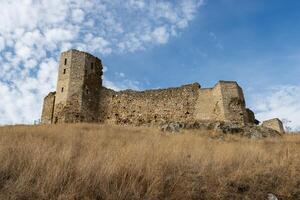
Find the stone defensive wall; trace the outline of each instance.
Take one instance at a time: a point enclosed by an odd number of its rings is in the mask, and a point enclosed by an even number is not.
[[[190,124],[194,122],[227,122],[242,125],[253,124],[258,124],[252,111],[246,108],[243,92],[240,86],[234,81],[219,81],[213,88],[201,88],[200,84],[196,83],[173,88],[141,91],[126,90],[117,92],[102,86],[102,61],[98,58],[88,53],[72,49],[61,54],[59,65],[57,87],[55,92],[51,92],[45,97],[44,102],[41,120],[43,124],[68,123],[88,122],[89,123],[105,123],[131,125],[161,125],[174,122]],[[264,126],[280,131],[284,130],[279,119],[264,123]]]
[[[254,116],[251,111],[245,108],[245,103],[243,94],[241,89],[236,82],[221,81],[212,88],[201,89],[200,85],[196,83],[175,88],[141,91],[141,92],[129,90],[117,92],[106,88],[102,88],[100,96],[99,113],[99,121],[104,122],[118,124],[132,124],[136,125],[153,124],[163,124],[167,122],[181,122],[206,121],[215,121],[236,122],[241,124],[254,123]]]
[[[102,87],[100,90],[98,105],[94,107],[99,109],[96,116],[95,114],[96,121],[100,122],[117,124],[150,125],[163,124],[167,122],[179,122],[208,121],[214,121],[235,122],[243,125],[249,123],[254,123],[254,115],[250,110],[245,108],[245,102],[242,90],[236,82],[224,81],[220,81],[212,88],[206,88],[202,89],[198,83],[196,83],[175,88],[140,91],[127,90],[118,92]],[[55,123],[55,110],[57,105],[55,92],[51,92],[44,100],[44,107],[42,117],[42,122],[48,124]],[[70,103],[66,103],[65,110],[59,118],[64,120],[58,122],[68,122],[72,123],[79,122],[92,122],[88,119],[85,119],[84,116],[77,111],[77,106],[73,108]]]

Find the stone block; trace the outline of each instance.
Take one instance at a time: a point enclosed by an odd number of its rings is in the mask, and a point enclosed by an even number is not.
[[[275,130],[281,133],[282,133],[286,132],[284,130],[283,124],[281,120],[277,118],[273,118],[275,119],[271,119],[269,120],[263,121],[262,126],[265,127]]]

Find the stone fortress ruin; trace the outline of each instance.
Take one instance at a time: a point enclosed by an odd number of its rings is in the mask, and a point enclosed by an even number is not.
[[[88,53],[72,49],[61,54],[58,75],[58,79],[56,92],[51,92],[45,97],[41,119],[43,124],[70,123],[78,123],[82,122],[120,124],[140,126],[144,125],[149,126],[159,126],[166,123],[175,122],[185,124],[189,124],[199,122],[221,122],[238,124],[241,126],[258,124],[252,111],[246,107],[243,92],[240,86],[235,81],[220,81],[212,88],[203,88],[197,83],[182,86],[174,88],[140,91],[127,90],[117,92],[102,86],[102,63],[100,59]],[[273,119],[263,123],[263,126],[273,129],[279,132],[284,132],[281,121],[277,119]]]

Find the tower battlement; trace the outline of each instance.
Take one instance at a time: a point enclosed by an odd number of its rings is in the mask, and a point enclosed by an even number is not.
[[[45,97],[42,115],[42,123],[48,124],[59,123],[94,122],[120,124],[145,125],[159,125],[168,122],[183,122],[210,121],[231,122],[243,125],[248,124],[253,124],[256,122],[254,114],[250,109],[247,109],[242,88],[234,81],[219,81],[213,88],[201,88],[200,84],[196,83],[173,88],[141,91],[126,90],[117,92],[102,86],[102,64],[100,59],[90,54],[76,50],[69,50],[61,54],[58,75],[57,90]]]

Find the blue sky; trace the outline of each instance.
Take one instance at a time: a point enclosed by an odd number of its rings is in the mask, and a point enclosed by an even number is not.
[[[298,37],[300,29],[300,11],[299,13],[300,2],[292,1],[288,3],[280,1],[272,1],[272,5],[266,1],[259,0],[255,1],[219,0],[221,1],[206,1],[206,5],[200,8],[194,20],[190,23],[189,27],[182,31],[180,36],[171,38],[167,44],[155,46],[144,51],[131,53],[123,55],[102,57],[105,63],[111,67],[107,74],[110,78],[114,78],[114,72],[118,71],[122,71],[132,79],[140,80],[142,88],[169,86],[181,84],[188,82],[199,81],[205,86],[210,86],[220,79],[231,80],[236,80],[245,87],[260,88],[265,85],[288,84],[299,84],[298,75],[300,71],[299,64],[299,51],[300,37]]]
[[[236,80],[243,87],[248,107],[254,110],[259,120],[277,117],[291,121],[288,125],[296,129],[300,127],[300,84],[299,80],[300,72],[300,11],[300,2],[289,0],[285,1],[275,0],[271,1],[263,0],[175,0],[171,1],[163,0],[150,1],[144,0],[113,1],[103,0],[86,1],[62,0],[45,1],[27,0],[0,0],[0,5],[4,13],[0,23],[0,68],[2,72],[0,76],[0,95],[5,97],[0,102],[5,107],[0,108],[0,123],[30,123],[40,115],[42,97],[55,88],[58,56],[61,51],[72,48],[88,51],[101,58],[105,66],[105,86],[117,89],[144,89],[177,86],[198,81],[204,87],[211,87],[219,80]],[[19,16],[15,17],[14,11],[18,11]]]

